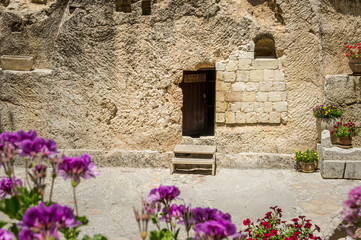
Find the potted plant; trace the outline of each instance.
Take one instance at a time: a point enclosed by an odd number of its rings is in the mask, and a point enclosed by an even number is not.
[[[321,139],[321,134],[323,130],[327,130],[332,131],[334,126],[336,122],[340,121],[343,113],[342,110],[334,106],[328,105],[319,105],[314,108],[313,109],[313,113],[316,118],[316,125],[318,136],[318,140],[320,143]],[[334,144],[338,143],[337,142],[337,137],[333,136],[331,136],[331,142]]]
[[[359,43],[355,46],[350,45],[346,45],[346,56],[349,60],[349,65],[354,75],[361,75],[361,43]]]
[[[310,173],[315,171],[317,161],[319,160],[319,155],[313,150],[307,150],[306,152],[298,151],[296,151],[295,155],[295,159],[298,164],[300,164],[301,170],[303,172],[305,172]]]
[[[341,147],[351,147],[352,145],[352,137],[354,137],[358,135],[359,131],[354,123],[350,122],[343,124],[341,122],[337,122],[335,126],[333,131],[331,131],[331,134],[339,138],[339,143]]]

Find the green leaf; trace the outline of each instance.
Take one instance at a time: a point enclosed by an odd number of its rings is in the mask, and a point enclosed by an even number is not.
[[[8,223],[4,221],[0,220],[0,229],[7,225]]]
[[[88,218],[85,216],[77,216],[74,218],[82,223],[82,226],[84,226],[88,224],[89,222]]]
[[[87,235],[86,235],[81,239],[84,240],[106,240],[108,239],[104,236],[100,234],[94,234],[93,238],[91,238]]]
[[[20,231],[20,229],[18,228],[16,223],[13,223],[11,227],[9,229],[13,234],[14,236],[18,236],[18,235]]]
[[[157,224],[159,221],[157,217],[153,215],[151,215],[151,220],[153,224]]]
[[[152,240],[173,240],[174,235],[173,234],[172,232],[166,229],[161,229],[163,230],[157,231],[155,230],[150,232],[150,234],[149,239]]]

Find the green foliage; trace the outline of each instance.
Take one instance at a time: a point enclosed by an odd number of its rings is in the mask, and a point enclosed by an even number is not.
[[[343,113],[342,110],[334,106],[326,105],[317,105],[313,110],[314,116],[317,118],[341,118]]]
[[[173,235],[172,231],[165,229],[161,229],[163,230],[157,231],[155,230],[150,232],[150,234],[149,239],[152,240],[173,240],[174,235]]]
[[[8,199],[4,199],[0,200],[0,211],[4,213],[9,216],[10,219],[14,219],[21,220],[27,209],[32,206],[37,206],[41,200],[41,196],[35,188],[30,191],[22,187],[18,187],[18,192],[19,194]]]
[[[0,220],[0,229],[1,229],[8,224],[7,222]]]
[[[79,236],[80,232],[79,228],[82,226],[83,226],[87,225],[89,221],[88,220],[86,216],[76,216],[76,218],[75,219],[82,223],[78,226],[73,228],[70,228],[62,230],[61,231],[63,234],[65,239],[70,240],[77,240]],[[86,237],[88,237],[88,239],[86,240],[91,240],[91,238],[86,235],[83,239]],[[103,239],[98,239],[98,238],[94,240],[105,240]],[[97,234],[93,236],[95,237]],[[99,236],[101,236],[100,234]]]
[[[306,152],[298,151],[296,151],[295,156],[296,163],[297,162],[314,162],[319,160],[319,155],[313,150],[307,150]]]
[[[104,236],[100,234],[96,234],[92,237],[94,238],[91,238],[87,235],[86,235],[81,239],[84,240],[106,240],[108,239]]]
[[[355,124],[351,122],[349,122],[345,124],[343,124],[339,122],[337,122],[335,126],[333,131],[331,131],[331,134],[336,136],[340,138],[341,137],[351,138],[357,136],[359,132],[359,130],[357,129]]]

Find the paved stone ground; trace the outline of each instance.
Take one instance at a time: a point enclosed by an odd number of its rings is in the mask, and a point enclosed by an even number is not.
[[[249,218],[256,220],[263,217],[268,210],[270,206],[279,206],[283,211],[285,220],[301,215],[305,215],[321,227],[323,237],[329,236],[341,220],[339,213],[341,209],[342,201],[346,199],[348,191],[355,186],[360,185],[361,181],[322,179],[319,173],[302,173],[291,170],[265,169],[242,170],[236,169],[218,169],[216,176],[188,173],[184,174],[176,173],[170,176],[169,169],[110,168],[100,168],[101,175],[95,179],[81,182],[78,188],[78,202],[80,215],[88,215],[90,222],[89,226],[85,227],[82,232],[91,235],[95,233],[100,233],[111,239],[139,239],[137,225],[133,215],[132,206],[140,208],[141,204],[141,197],[145,198],[151,189],[157,187],[161,184],[178,186],[181,191],[181,198],[194,207],[198,206],[205,207],[217,208],[232,215],[232,219],[238,228],[244,219]],[[62,204],[73,205],[72,191],[70,183],[58,178],[56,182],[55,191],[56,200]]]

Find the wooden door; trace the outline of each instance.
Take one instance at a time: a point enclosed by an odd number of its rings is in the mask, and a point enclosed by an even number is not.
[[[183,83],[182,81],[181,86],[183,93],[183,105],[182,109],[183,115],[183,136],[200,136],[204,134],[207,127],[207,84],[205,74],[202,76],[199,74],[192,74],[195,76],[187,76],[188,75],[193,75],[185,73],[184,76]],[[186,81],[187,77],[191,79],[195,79],[195,81]],[[196,75],[199,75],[198,79]]]

